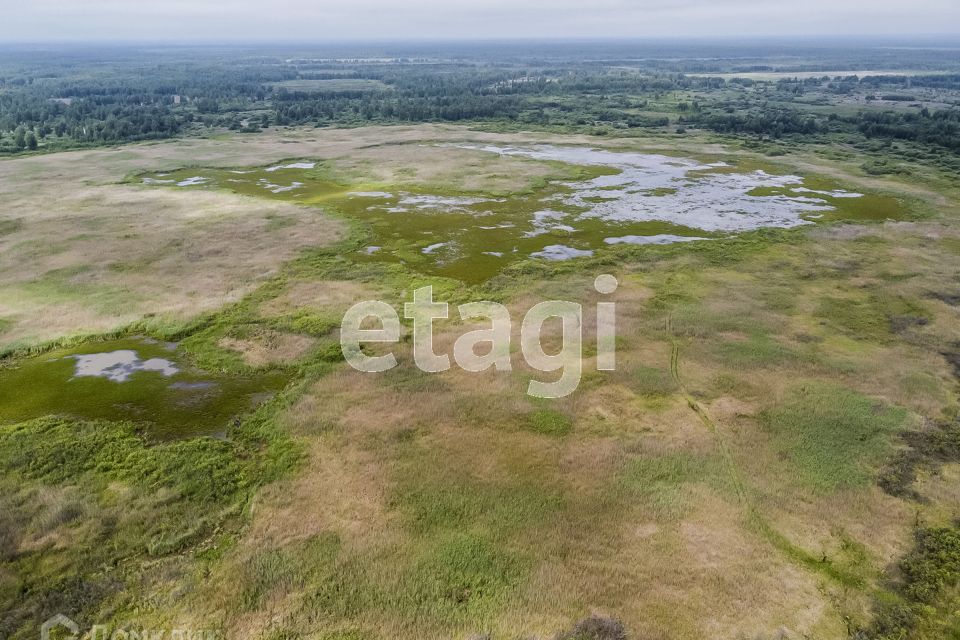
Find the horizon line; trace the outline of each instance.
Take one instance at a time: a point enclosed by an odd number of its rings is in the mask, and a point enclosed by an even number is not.
[[[676,35],[600,36],[497,36],[457,37],[426,36],[389,38],[383,37],[340,37],[306,38],[253,37],[235,38],[67,38],[0,40],[0,46],[44,46],[99,45],[122,46],[205,46],[280,45],[371,44],[415,44],[420,43],[456,45],[465,44],[527,43],[548,44],[594,44],[617,43],[674,42],[725,43],[734,40],[741,42],[762,42],[773,40],[784,42],[834,41],[849,39],[872,41],[882,40],[907,42],[911,41],[956,40],[960,43],[960,32],[948,33],[918,33],[914,34],[872,33],[825,34],[766,34]]]

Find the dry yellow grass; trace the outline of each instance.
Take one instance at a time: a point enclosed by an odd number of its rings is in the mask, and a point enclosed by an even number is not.
[[[106,330],[152,314],[182,321],[240,299],[304,248],[329,244],[343,237],[343,224],[301,207],[222,193],[151,190],[119,185],[85,186],[75,176],[75,182],[41,185],[26,183],[10,196],[11,210],[23,221],[20,230],[0,238],[0,316],[12,324],[2,337],[4,342],[45,340],[70,332]],[[294,224],[270,226],[277,217],[289,218]],[[19,178],[15,171],[1,181],[16,184]],[[11,161],[0,163],[0,170],[9,168]]]
[[[261,304],[259,310],[264,317],[271,318],[283,316],[297,310],[310,310],[328,313],[332,316],[341,315],[351,306],[360,301],[377,299],[381,296],[375,288],[369,285],[351,281],[311,281],[295,281],[289,284],[283,292]]]
[[[343,369],[319,381],[287,414],[288,427],[306,442],[310,453],[306,468],[295,477],[269,487],[258,496],[250,529],[225,567],[245,565],[257,552],[332,533],[342,541],[344,552],[363,558],[376,573],[407,570],[420,550],[390,498],[399,486],[418,482],[416,474],[469,478],[481,484],[517,480],[554,488],[563,498],[560,513],[510,536],[511,543],[531,554],[532,569],[500,618],[490,621],[490,630],[510,638],[517,633],[545,637],[590,612],[616,615],[644,638],[757,637],[783,631],[787,637],[842,637],[844,628],[829,584],[784,557],[750,526],[745,508],[735,495],[716,489],[727,481],[721,468],[719,478],[682,485],[670,498],[639,498],[619,486],[629,461],[675,455],[718,456],[718,440],[676,394],[652,405],[623,384],[609,383],[584,391],[566,406],[574,414],[574,433],[560,440],[508,426],[532,407],[515,376],[466,374],[455,369],[432,377],[410,368],[406,346],[396,348],[405,368],[402,375],[384,377]],[[847,497],[797,505],[783,497],[768,507],[776,525],[792,532],[795,543],[816,550],[831,536],[831,527],[862,523],[849,534],[859,537],[889,505],[886,496],[870,494],[859,510],[842,512]],[[751,464],[764,443],[743,441],[741,421],[756,412],[756,403],[726,395],[706,406],[739,451],[754,452],[739,460],[757,488],[776,482],[776,463]],[[640,332],[630,320],[649,297],[643,282],[629,278],[620,286],[631,349],[622,355],[626,370],[636,364],[669,366],[669,346]],[[301,592],[280,590],[261,611],[228,618],[228,629],[256,634],[272,627],[268,616],[283,612],[284,625],[302,625]],[[379,637],[397,637],[406,628],[404,620],[384,612],[369,621]],[[885,512],[889,524],[871,534],[885,540],[896,539],[906,523]],[[460,328],[439,327],[436,350],[447,349]],[[409,436],[416,444],[416,462],[411,462],[403,444]],[[445,638],[447,632],[423,630],[419,638]],[[806,533],[800,522],[828,522]],[[477,397],[498,400],[471,410]],[[523,295],[509,306],[518,308],[532,296]],[[795,501],[795,487],[782,489]]]
[[[273,330],[265,330],[249,338],[244,339],[228,337],[222,338],[219,342],[220,347],[239,352],[247,365],[254,367],[260,367],[273,364],[288,364],[300,360],[316,344],[316,340],[308,336],[278,332]]]

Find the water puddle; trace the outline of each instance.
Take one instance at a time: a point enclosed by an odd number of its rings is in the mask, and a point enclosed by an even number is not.
[[[565,260],[578,257],[587,257],[592,256],[594,252],[591,250],[582,250],[563,245],[550,245],[541,250],[529,255],[542,258],[549,260]]]
[[[183,179],[176,182],[176,186],[180,187],[195,186],[205,184],[208,179],[201,176],[193,176],[188,178]],[[168,182],[167,180],[162,182]]]
[[[670,234],[657,234],[659,235],[643,236],[629,235],[617,237],[609,237],[604,239],[604,243],[609,245],[622,244],[642,245],[659,244],[669,244],[679,242],[686,242],[702,240],[707,240],[710,238],[698,237],[690,237],[678,236]]]
[[[269,191],[274,194],[284,193],[285,192],[294,190],[304,186],[304,183],[295,181],[288,185],[281,185],[272,183],[265,179],[259,179],[258,184]]]
[[[126,382],[135,373],[139,371],[152,371],[161,373],[164,377],[169,377],[179,372],[179,368],[166,358],[152,358],[145,360],[140,359],[138,352],[133,350],[122,349],[110,352],[68,356],[76,361],[74,377],[101,377],[119,383]]]
[[[231,420],[250,411],[286,384],[286,374],[272,372],[243,375],[217,376],[197,369],[184,360],[173,345],[145,339],[127,339],[108,342],[89,344],[73,349],[55,351],[21,361],[16,366],[0,370],[0,422],[17,422],[45,415],[66,415],[86,419],[129,420],[144,424],[150,436],[164,439],[201,435],[218,435],[224,432]]]
[[[295,162],[284,165],[279,165],[266,168],[265,171],[270,172],[274,172],[279,170],[292,169],[312,169],[316,166],[316,162]]]
[[[364,192],[351,192],[347,195],[358,197],[375,198],[389,198],[394,195],[388,192],[376,191],[370,191]]]
[[[765,227],[791,228],[831,219],[873,220],[899,217],[902,206],[895,198],[845,191],[831,181],[778,172],[774,167],[745,162],[705,161],[657,154],[545,145],[518,147],[461,144],[454,146],[484,154],[493,153],[546,162],[561,162],[582,167],[590,178],[579,181],[550,183],[534,191],[505,198],[473,193],[460,194],[416,192],[409,187],[394,189],[380,185],[345,185],[329,181],[320,162],[296,161],[263,168],[204,171],[202,176],[194,169],[141,176],[144,184],[173,188],[226,188],[249,196],[270,197],[335,209],[340,214],[366,222],[371,244],[351,254],[354,260],[400,262],[421,273],[443,275],[474,284],[495,276],[511,263],[528,257],[551,261],[583,258],[617,245],[655,245],[705,240]]]

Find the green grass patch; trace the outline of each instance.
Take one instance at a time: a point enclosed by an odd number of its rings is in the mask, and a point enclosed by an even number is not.
[[[899,640],[905,638],[921,640],[936,640],[960,637],[960,534],[960,527],[955,525],[946,527],[920,528],[916,530],[914,547],[900,563],[890,591],[878,593],[875,599],[875,617],[870,626],[859,630],[855,637],[870,640]]]
[[[629,378],[631,388],[637,393],[641,395],[660,397],[673,393],[678,389],[677,384],[668,369],[641,366],[632,372]]]
[[[814,316],[821,319],[823,323],[855,339],[878,342],[888,341],[894,333],[901,333],[915,326],[921,326],[929,321],[929,312],[917,302],[883,292],[876,292],[863,297],[839,297],[829,296],[822,298],[814,312]]]
[[[890,335],[888,321],[884,312],[868,300],[861,300],[828,296],[821,299],[814,312],[814,316],[821,319],[823,323],[855,339],[874,341],[886,341]]]
[[[561,494],[555,489],[541,484],[534,479],[517,478],[509,481],[484,481],[465,475],[454,475],[453,471],[428,473],[410,471],[403,474],[390,502],[405,515],[407,526],[418,534],[448,530],[462,531],[467,530],[495,531],[501,533],[515,533],[536,525],[558,512],[563,503]]]
[[[765,410],[760,417],[763,426],[771,435],[777,448],[791,463],[800,481],[818,491],[827,492],[864,486],[872,480],[873,468],[891,450],[891,437],[905,426],[907,413],[904,409],[887,406],[876,400],[829,383],[811,382],[795,388],[780,405]]]
[[[312,623],[309,632],[314,634],[317,624],[348,628],[347,635],[340,636],[341,630],[329,631],[320,637],[364,637],[356,629],[372,618],[387,615],[410,629],[409,637],[416,637],[416,628],[438,630],[465,625],[480,627],[508,605],[529,569],[529,564],[522,556],[478,532],[448,531],[427,540],[392,548],[389,557],[347,554],[332,537],[279,551],[272,551],[255,558],[244,567],[244,581],[257,586],[243,590],[250,603],[262,608],[273,591],[306,593],[297,619]],[[386,575],[374,576],[377,564],[389,563],[395,568]],[[296,629],[288,635],[300,635]]]
[[[510,604],[512,594],[520,584],[529,567],[520,555],[486,536],[473,532],[455,532],[446,533],[432,542],[410,572],[404,575],[399,588],[390,599],[394,608],[405,617],[415,611],[435,624],[439,622],[448,624],[463,620],[478,622],[489,619],[499,610]]]
[[[670,328],[674,336],[683,337],[714,337],[717,333],[730,332],[748,332],[756,329],[760,321],[745,314],[730,312],[721,313],[709,311],[699,302],[679,302],[681,295],[696,295],[696,290],[685,294],[677,294],[678,303],[673,305],[669,308]]]
[[[636,457],[629,461],[621,474],[620,479],[625,488],[640,495],[644,501],[662,517],[670,519],[681,516],[687,507],[685,494],[690,485],[701,483],[722,491],[728,491],[727,475],[719,458],[712,456],[701,456],[683,452],[679,452],[650,457]]]
[[[512,595],[530,568],[522,542],[560,516],[566,504],[561,491],[544,480],[527,461],[517,461],[518,468],[508,474],[498,474],[495,479],[478,478],[451,462],[441,453],[425,449],[413,440],[397,444],[405,448],[405,462],[399,467],[388,503],[402,515],[402,526],[412,535],[389,555],[398,565],[394,572],[396,580],[384,585],[377,606],[393,612],[402,620],[419,620],[428,625],[448,629],[450,625],[468,621],[479,624],[510,604]]]
[[[157,557],[186,551],[224,529],[233,530],[253,488],[275,476],[275,465],[288,469],[296,463],[298,453],[287,444],[281,443],[275,430],[259,416],[238,427],[234,439],[197,438],[153,445],[130,423],[76,421],[51,417],[0,428],[0,552],[0,566],[11,589],[0,589],[0,605],[6,613],[0,627],[3,637],[32,637],[41,621],[58,612],[70,611],[81,624],[92,624],[102,602],[141,580]],[[50,534],[71,542],[65,546],[36,545],[32,542]]]
[[[341,318],[329,313],[317,313],[304,309],[300,309],[293,313],[287,321],[291,330],[297,333],[303,333],[315,336],[324,336],[340,326]]]
[[[772,337],[766,334],[758,332],[752,332],[745,340],[727,340],[719,344],[717,348],[718,356],[726,363],[735,368],[744,368],[768,366],[779,364],[792,360],[797,357],[795,352]]]
[[[14,220],[5,219],[0,221],[0,237],[14,233],[18,231],[22,228],[22,221],[18,219]]]
[[[311,581],[315,581],[319,578],[328,579],[335,570],[334,564],[340,551],[340,542],[336,535],[325,534],[308,539],[304,542],[279,549],[269,549],[257,552],[241,565],[239,579],[236,584],[241,588],[237,600],[237,604],[241,611],[254,611],[262,608],[274,592],[288,592],[305,588]]]
[[[573,422],[571,418],[565,414],[552,409],[539,409],[530,413],[523,419],[521,423],[524,428],[531,431],[545,435],[558,437],[568,435],[573,429]]]
[[[34,280],[17,285],[11,292],[12,295],[25,297],[39,302],[66,301],[76,302],[107,316],[125,316],[133,303],[142,301],[128,289],[122,287],[93,284],[84,280],[93,268],[86,266],[79,266],[48,271]]]

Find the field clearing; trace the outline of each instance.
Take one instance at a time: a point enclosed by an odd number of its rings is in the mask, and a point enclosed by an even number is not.
[[[303,79],[289,80],[273,83],[269,86],[277,88],[284,88],[290,91],[323,92],[370,91],[389,91],[393,88],[379,80],[356,78],[332,78],[328,79]]]

